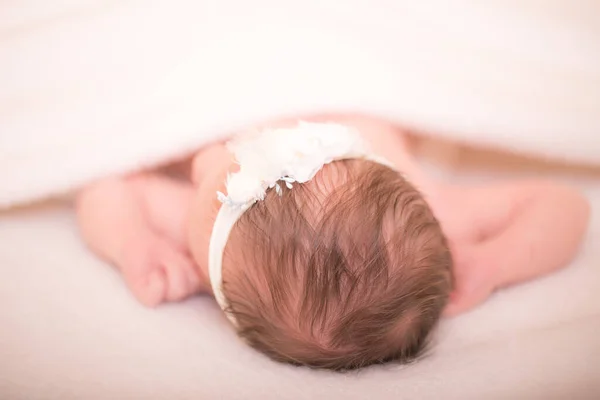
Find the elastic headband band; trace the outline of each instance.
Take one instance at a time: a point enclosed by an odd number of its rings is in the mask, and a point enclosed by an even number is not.
[[[228,176],[226,185],[227,195],[217,191],[217,198],[223,203],[218,212],[213,228],[209,245],[209,258],[208,262],[210,282],[216,300],[231,322],[236,325],[236,320],[228,311],[228,304],[223,292],[222,267],[223,253],[231,231],[243,213],[256,202],[264,199],[267,190],[271,188],[282,194],[280,182],[292,190],[294,184],[308,182],[326,164],[339,160],[357,158],[365,159],[392,167],[388,161],[369,152],[365,143],[357,131],[346,126],[332,123],[315,123],[299,122],[297,128],[268,130],[244,137],[228,143],[227,147],[234,155],[240,166],[239,171]]]

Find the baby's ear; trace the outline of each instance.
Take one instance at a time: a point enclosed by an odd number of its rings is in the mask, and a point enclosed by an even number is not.
[[[454,262],[453,270],[454,276],[454,287],[449,297],[448,303],[443,313],[444,316],[454,316],[461,313],[466,312],[485,301],[491,295],[493,288],[493,283],[488,274],[489,270],[488,266],[483,265],[483,260],[478,256],[479,250],[477,245],[452,246],[452,254]]]
[[[483,285],[479,287],[468,288],[455,288],[450,294],[448,303],[443,311],[443,315],[447,317],[452,317],[468,311],[485,301],[491,293]]]
[[[449,297],[448,302],[443,312],[443,317],[453,317],[468,310],[474,306],[470,304],[474,302],[468,296],[456,289],[454,289],[451,293]]]

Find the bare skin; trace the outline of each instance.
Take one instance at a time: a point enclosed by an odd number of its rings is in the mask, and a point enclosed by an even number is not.
[[[455,264],[455,288],[445,315],[454,315],[468,310],[481,303],[496,289],[528,280],[566,266],[576,254],[587,228],[590,211],[587,201],[578,191],[552,182],[536,180],[506,182],[475,186],[453,185],[438,181],[426,175],[413,160],[400,129],[383,121],[362,116],[337,115],[305,117],[301,119],[313,121],[332,121],[354,126],[364,133],[374,152],[390,160],[414,184],[421,190],[440,222],[450,244]],[[176,179],[157,172],[147,172],[125,177],[108,178],[93,184],[81,191],[77,198],[77,216],[84,240],[93,251],[119,269],[132,293],[143,304],[151,307],[167,301],[178,301],[202,292],[211,292],[207,271],[208,245],[214,219],[219,207],[215,192],[223,191],[226,174],[235,170],[235,164],[223,143],[215,143],[200,150],[191,161],[187,179]],[[263,126],[280,127],[295,124],[296,119],[271,122]]]

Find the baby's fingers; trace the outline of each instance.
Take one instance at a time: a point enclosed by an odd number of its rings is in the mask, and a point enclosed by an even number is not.
[[[138,274],[131,274],[130,271],[124,271],[124,278],[127,285],[133,294],[139,302],[148,307],[154,307],[165,301],[167,280],[166,279],[165,272],[161,269],[156,269],[147,274],[147,276],[142,276]]]

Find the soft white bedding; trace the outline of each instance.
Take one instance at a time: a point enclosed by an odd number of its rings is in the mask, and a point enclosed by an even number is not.
[[[277,364],[256,353],[238,340],[215,303],[206,297],[149,310],[138,305],[126,289],[117,273],[91,255],[83,246],[77,234],[72,211],[65,203],[6,213],[0,216],[0,302],[0,397],[7,399],[241,399],[252,398],[275,399],[367,399],[529,399],[598,398],[600,394],[600,249],[600,182],[577,182],[573,183],[584,187],[593,204],[593,219],[588,240],[577,260],[568,268],[545,278],[500,292],[478,309],[455,319],[443,321],[429,355],[413,365],[375,367],[347,374],[320,372]]]
[[[103,174],[119,172],[164,161],[246,125],[277,116],[329,111],[363,112],[387,118],[402,125],[424,129],[441,136],[579,162],[598,163],[600,124],[600,4],[586,0],[539,1],[413,0],[169,0],[59,0],[49,6],[46,0],[19,0],[0,3],[0,207],[64,191]]]

